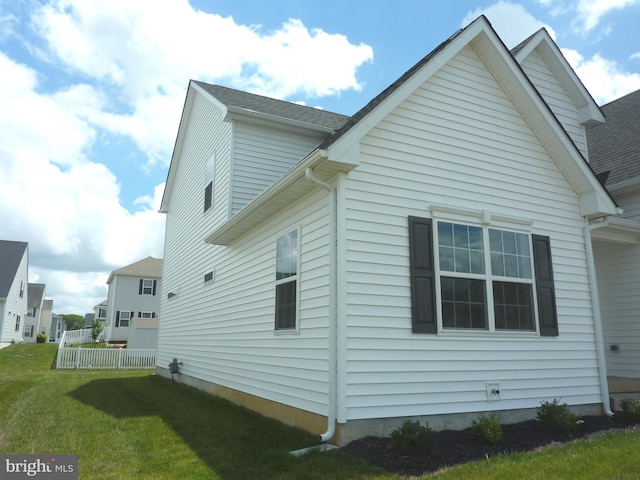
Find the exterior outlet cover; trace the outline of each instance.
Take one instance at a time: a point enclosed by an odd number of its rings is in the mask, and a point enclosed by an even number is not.
[[[490,401],[495,400],[499,400],[500,398],[501,389],[500,384],[499,382],[487,382],[486,385],[486,389],[487,399]]]

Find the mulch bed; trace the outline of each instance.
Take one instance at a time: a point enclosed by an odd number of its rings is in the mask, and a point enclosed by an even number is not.
[[[390,448],[391,438],[367,437],[352,442],[341,449],[348,454],[362,459],[368,463],[394,473],[415,476],[436,471],[444,467],[451,466],[506,453],[524,452],[556,443],[563,443],[596,435],[601,432],[613,429],[623,429],[627,428],[640,429],[640,425],[629,425],[605,416],[585,416],[575,432],[567,433],[553,431],[543,428],[537,420],[532,420],[514,424],[503,425],[503,442],[494,445],[481,442],[471,428],[460,431],[447,430],[436,432],[431,440],[431,452],[421,457],[402,456]]]

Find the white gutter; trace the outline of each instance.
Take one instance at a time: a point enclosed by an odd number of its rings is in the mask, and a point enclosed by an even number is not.
[[[325,442],[331,439],[335,433],[337,402],[337,191],[334,187],[314,176],[313,169],[309,167],[305,169],[305,178],[329,191],[329,280],[329,327],[328,378],[328,403],[327,430],[319,436],[321,441]]]
[[[593,230],[605,227],[609,225],[608,218],[598,223],[587,225],[584,231],[586,252],[592,303],[596,344],[597,357],[602,401],[604,413],[608,416],[614,416],[613,410],[611,410],[607,377],[604,342],[601,313],[599,301],[599,294],[597,281],[591,234]]]

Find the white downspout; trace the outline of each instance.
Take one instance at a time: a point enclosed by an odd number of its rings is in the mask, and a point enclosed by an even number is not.
[[[329,306],[329,318],[328,387],[329,398],[328,403],[327,430],[319,436],[321,441],[325,442],[331,439],[335,433],[337,402],[337,193],[335,188],[314,176],[312,168],[306,168],[305,175],[308,180],[329,191]]]
[[[605,227],[609,224],[608,220],[604,220],[599,223],[587,225],[584,230],[587,259],[587,263],[589,274],[595,334],[598,366],[603,407],[604,413],[608,416],[612,416],[615,414],[611,410],[607,377],[604,343],[599,296],[592,242],[591,232],[596,229]]]

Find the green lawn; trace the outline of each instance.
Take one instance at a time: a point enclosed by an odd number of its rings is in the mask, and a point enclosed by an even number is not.
[[[388,480],[400,478],[372,468],[338,452],[317,452],[301,457],[292,457],[287,452],[316,444],[316,438],[308,433],[287,427],[207,394],[154,375],[152,371],[127,371],[53,370],[56,345],[48,344],[22,344],[0,350],[0,452],[31,454],[79,454],[79,479],[225,479],[347,479]],[[610,479],[637,478],[640,471],[640,433],[614,432],[595,440],[579,442],[522,455],[507,455],[458,467],[428,478],[457,479],[577,478]]]

